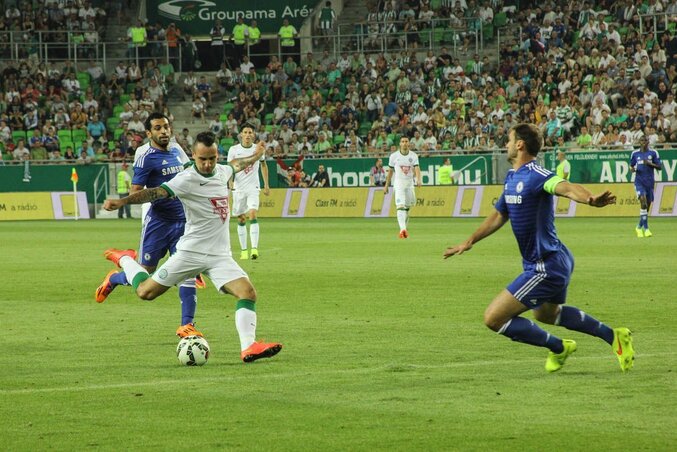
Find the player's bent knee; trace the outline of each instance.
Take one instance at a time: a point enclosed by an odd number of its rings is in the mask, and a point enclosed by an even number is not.
[[[504,324],[505,324],[505,320],[500,318],[496,316],[494,312],[491,308],[487,308],[484,313],[484,323],[487,327],[493,331],[499,331]]]

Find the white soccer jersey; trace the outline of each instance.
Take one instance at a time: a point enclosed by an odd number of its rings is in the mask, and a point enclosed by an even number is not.
[[[170,196],[175,196],[182,202],[186,218],[185,232],[176,245],[177,250],[181,250],[212,255],[230,255],[231,251],[228,220],[230,213],[228,181],[233,177],[234,171],[230,165],[217,165],[211,176],[203,176],[192,166],[179,173],[171,180],[161,185],[169,192]]]
[[[393,184],[395,188],[400,188],[413,187],[415,180],[415,173],[414,168],[420,164],[416,152],[410,151],[405,155],[398,150],[390,155],[388,166],[394,170]]]
[[[250,191],[260,191],[259,169],[260,167],[260,162],[265,160],[263,154],[260,159],[236,174],[235,176],[233,188],[239,192]],[[231,146],[228,152],[227,161],[230,162],[233,160],[252,156],[256,151],[256,145],[252,144],[249,148],[246,148],[240,144]]]

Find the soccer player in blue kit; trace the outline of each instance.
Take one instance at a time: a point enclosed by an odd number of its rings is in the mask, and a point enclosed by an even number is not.
[[[622,372],[633,368],[634,356],[631,332],[626,328],[611,328],[575,307],[565,305],[568,284],[574,267],[573,256],[557,236],[554,224],[553,195],[563,196],[580,203],[600,208],[615,203],[616,197],[607,191],[595,196],[581,185],[568,182],[540,166],[536,159],[544,141],[539,130],[534,124],[520,124],[509,130],[508,159],[514,168],[506,175],[505,187],[495,206],[496,210],[488,216],[478,229],[464,242],[444,250],[445,259],[469,250],[479,241],[497,231],[509,220],[522,256],[524,272],[496,296],[484,312],[484,322],[491,329],[515,341],[550,349],[545,366],[548,372],[558,371],[578,346],[573,340],[561,339],[545,331],[533,322],[519,315],[531,309],[539,322],[553,324],[601,338],[611,346],[619,361]]]
[[[149,150],[135,162],[131,193],[140,191],[147,187],[157,187],[170,180],[185,168],[181,156],[182,152],[170,145],[171,129],[168,117],[160,113],[151,113],[145,121],[146,133],[150,143]],[[154,202],[144,220],[139,248],[139,263],[149,272],[154,272],[159,262],[168,253],[173,254],[176,250],[176,244],[184,232],[185,218],[183,207],[179,199],[159,199]],[[179,296],[181,301],[182,319],[176,334],[182,337],[193,335],[203,336],[195,329],[193,321],[197,303],[195,278],[189,278],[179,284]],[[129,285],[123,273],[114,270],[110,271],[96,291],[95,300],[100,303],[104,301],[117,285]]]
[[[654,198],[653,192],[655,183],[654,170],[662,170],[662,164],[658,152],[649,148],[649,142],[646,136],[639,138],[640,149],[632,152],[630,164],[630,168],[635,174],[635,186],[637,195],[640,202],[640,218],[639,223],[636,228],[636,233],[638,238],[649,237],[653,235],[649,229],[648,222],[648,213]]]

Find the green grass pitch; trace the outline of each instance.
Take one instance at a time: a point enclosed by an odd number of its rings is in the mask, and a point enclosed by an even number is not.
[[[546,350],[515,343],[488,330],[482,323],[483,308],[520,272],[520,257],[508,225],[462,256],[443,261],[443,249],[466,238],[482,219],[411,219],[409,240],[398,240],[396,219],[261,219],[261,259],[242,263],[258,290],[259,338],[281,341],[285,347],[277,357],[246,365],[239,360],[239,343],[234,324],[234,298],[217,294],[211,285],[199,292],[197,323],[211,344],[211,361],[202,368],[180,367],[175,356],[180,310],[176,288],[154,302],[138,301],[129,288],[118,287],[104,304],[94,303],[93,292],[111,266],[101,255],[106,247],[137,247],[140,221],[12,222],[0,223],[1,253],[0,323],[4,334],[0,359],[0,448],[4,450],[386,450],[673,450],[677,440],[677,390],[675,342],[677,329],[677,219],[651,218],[652,239],[635,238],[635,219],[557,219],[558,233],[577,259],[568,302],[613,326],[632,328],[637,352],[634,370],[623,375],[609,346],[601,340],[556,327],[546,326],[554,335],[577,340],[579,347],[560,372],[549,375],[543,370]],[[236,255],[239,251],[231,222]]]

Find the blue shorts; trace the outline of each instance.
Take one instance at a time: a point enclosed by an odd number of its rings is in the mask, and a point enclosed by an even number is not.
[[[149,212],[144,219],[138,255],[139,263],[146,266],[157,266],[159,262],[167,253],[173,254],[176,250],[176,244],[184,232],[185,221],[176,221],[153,218],[151,213]]]
[[[563,244],[559,252],[552,253],[542,260],[535,263],[524,264],[524,272],[508,285],[507,290],[528,308],[533,309],[546,302],[561,304],[566,302],[567,289],[574,266],[574,260],[572,254]]]
[[[635,182],[635,187],[638,198],[639,197],[643,195],[646,196],[646,199],[648,203],[652,203],[654,200],[653,186],[648,185]]]

